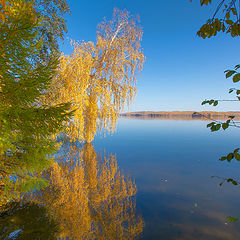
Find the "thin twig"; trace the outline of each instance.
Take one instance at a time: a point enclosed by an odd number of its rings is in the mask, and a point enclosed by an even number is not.
[[[222,0],[222,1],[218,6],[212,18],[212,20],[213,20],[218,12],[225,1],[226,0]]]

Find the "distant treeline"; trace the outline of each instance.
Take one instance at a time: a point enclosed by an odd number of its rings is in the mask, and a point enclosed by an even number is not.
[[[224,112],[204,111],[199,112],[189,111],[166,111],[160,112],[146,111],[142,111],[140,112],[134,112],[124,113],[120,114],[120,116],[125,117],[135,118],[150,119],[154,118],[163,119],[187,120],[215,120],[226,119],[230,116],[235,116],[235,119],[240,119],[240,112]]]

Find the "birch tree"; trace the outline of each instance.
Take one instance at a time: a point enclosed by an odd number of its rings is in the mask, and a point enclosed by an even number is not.
[[[71,110],[75,111],[74,117],[71,121],[67,123],[67,132],[72,140],[78,139],[82,141],[90,142],[94,139],[97,129],[112,132],[115,130],[119,113],[124,109],[125,105],[131,103],[136,93],[136,76],[142,69],[145,58],[141,47],[142,29],[138,25],[136,19],[131,16],[127,11],[122,11],[115,9],[112,20],[104,20],[98,27],[96,43],[90,42],[72,42],[74,52],[70,55],[63,55],[60,60],[58,72],[55,78],[52,82],[50,89],[44,97],[42,102],[54,104],[59,103],[72,102]]]

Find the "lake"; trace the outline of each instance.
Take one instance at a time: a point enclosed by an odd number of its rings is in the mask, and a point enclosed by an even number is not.
[[[226,178],[239,179],[240,162],[232,161],[231,163],[218,161],[220,157],[232,151],[239,146],[239,130],[235,128],[229,129],[225,131],[211,132],[206,127],[207,122],[203,121],[163,120],[148,120],[121,118],[118,125],[117,132],[111,136],[103,137],[98,135],[94,142],[96,151],[116,154],[119,167],[127,174],[135,179],[138,191],[136,201],[137,212],[142,215],[145,225],[142,235],[142,239],[217,239],[238,239],[240,235],[239,222],[230,223],[226,217],[231,216],[236,217],[240,216],[240,208],[239,204],[240,194],[239,187],[225,181],[222,186],[218,185]]]
[[[51,182],[48,188],[22,197],[25,202],[22,206],[17,205],[10,213],[6,212],[0,216],[1,239],[59,239],[103,239],[186,240],[198,239],[211,240],[235,240],[240,238],[240,222],[230,222],[226,216],[240,217],[240,209],[239,204],[240,194],[239,187],[223,180],[228,178],[239,179],[240,163],[234,160],[230,163],[225,161],[219,161],[220,157],[232,151],[239,146],[239,129],[233,128],[225,131],[211,132],[206,127],[207,121],[191,120],[165,120],[157,119],[149,120],[125,118],[119,118],[117,130],[114,134],[105,136],[98,134],[92,144],[69,143],[66,139],[62,148],[56,156],[59,162],[50,172],[46,171],[45,176]]]

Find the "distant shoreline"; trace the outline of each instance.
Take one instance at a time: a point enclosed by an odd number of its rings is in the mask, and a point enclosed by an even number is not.
[[[123,117],[133,118],[150,119],[165,119],[186,120],[206,120],[204,121],[213,120],[224,120],[229,118],[229,116],[235,116],[234,120],[235,119],[240,119],[240,112],[226,112],[206,111],[198,111],[200,112],[192,111],[161,111],[157,112],[153,111],[140,111],[138,112],[121,113],[120,116]]]

